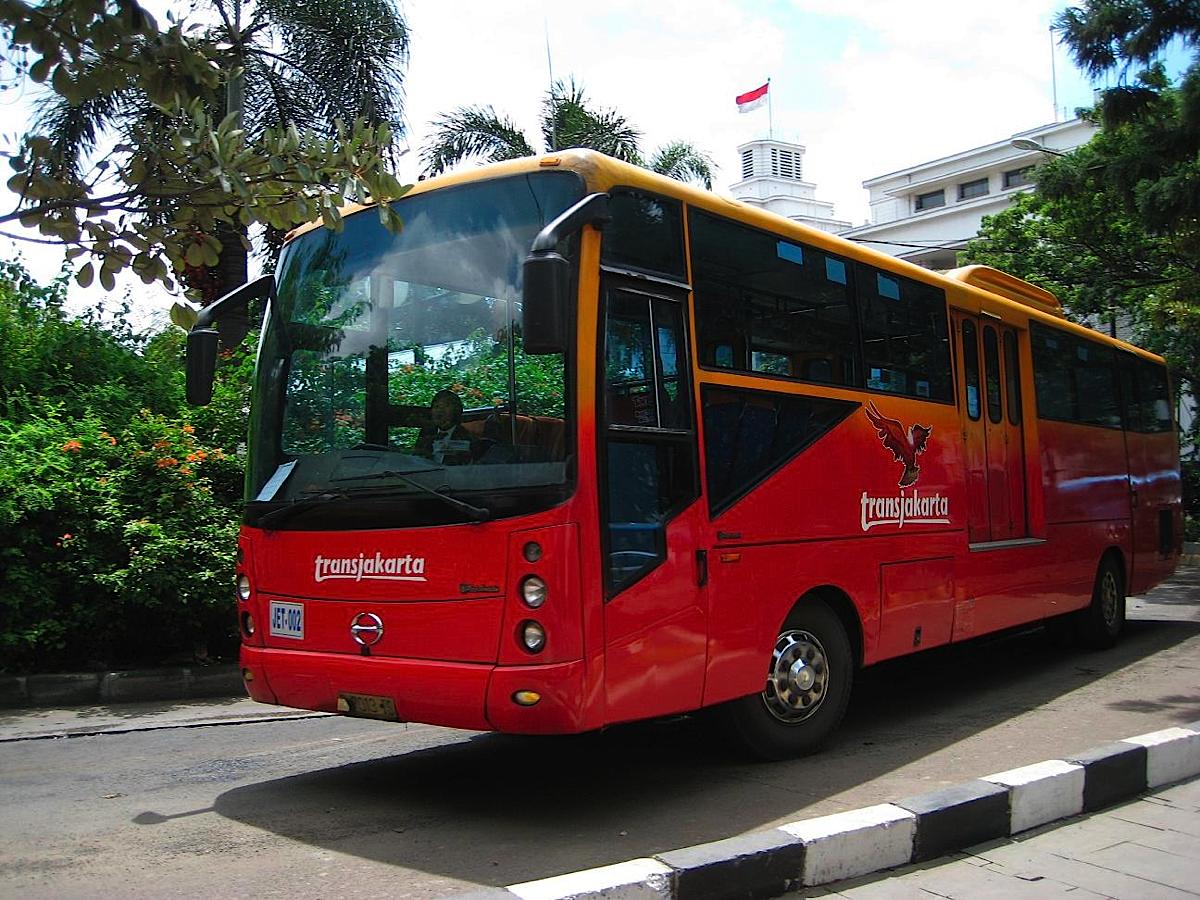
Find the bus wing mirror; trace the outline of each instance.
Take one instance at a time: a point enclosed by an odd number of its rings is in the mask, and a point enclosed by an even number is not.
[[[207,405],[212,397],[219,338],[217,330],[211,327],[224,313],[237,308],[245,308],[251,300],[274,297],[274,276],[267,274],[240,286],[200,311],[188,335],[186,355],[186,400],[193,405]]]
[[[219,337],[218,332],[213,328],[194,329],[188,332],[187,341],[186,366],[186,398],[189,404],[200,406],[207,405],[212,398]]]
[[[568,329],[570,306],[570,262],[556,251],[559,243],[588,224],[601,228],[610,220],[609,195],[597,192],[584,198],[558,216],[537,235],[523,266],[523,299],[522,326],[523,348],[530,355],[564,353],[569,339]]]
[[[564,352],[567,341],[567,308],[570,280],[570,263],[557,252],[550,251],[539,254],[531,254],[526,258],[523,269],[524,289],[522,333],[524,351],[529,354],[551,354]]]

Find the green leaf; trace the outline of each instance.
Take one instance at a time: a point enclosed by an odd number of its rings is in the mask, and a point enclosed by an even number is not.
[[[86,289],[92,285],[94,278],[94,273],[92,264],[90,262],[83,265],[77,272],[75,276],[75,280],[80,287]]]
[[[171,322],[178,327],[186,331],[190,331],[197,321],[198,315],[198,311],[191,306],[177,301],[171,306],[169,314]]]

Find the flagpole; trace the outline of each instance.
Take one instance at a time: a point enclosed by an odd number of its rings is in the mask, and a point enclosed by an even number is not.
[[[550,152],[558,151],[556,130],[557,120],[557,110],[555,106],[554,91],[554,82],[550,42],[548,28],[548,20],[544,17],[544,29],[549,79],[550,83],[551,137],[553,146],[546,149]]]
[[[773,111],[772,106],[771,93],[769,88],[771,79],[768,77],[767,87],[768,85],[767,95],[768,103],[769,125],[769,139],[773,139]]]

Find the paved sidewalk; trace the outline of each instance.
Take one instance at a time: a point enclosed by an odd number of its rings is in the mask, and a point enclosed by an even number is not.
[[[171,728],[182,728],[231,724],[244,724],[281,719],[315,718],[331,715],[262,704],[245,697],[208,700],[190,700],[177,703],[163,702],[128,703],[112,705],[78,706],[68,708],[0,710],[0,743],[22,740],[57,739],[103,734],[115,734]]]
[[[1200,897],[1200,779],[1192,779],[1096,814],[1072,819],[1008,839],[986,843],[938,860],[801,891],[788,896],[852,898],[858,900],[921,898],[1047,898],[1068,897],[1074,900],[1097,897],[1139,900]]]

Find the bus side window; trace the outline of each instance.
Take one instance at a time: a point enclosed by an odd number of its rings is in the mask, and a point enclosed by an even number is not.
[[[692,209],[689,213],[697,323],[702,365],[853,387],[862,375],[858,359],[858,335],[848,263],[822,250]],[[828,364],[809,368],[803,361],[816,356],[824,357]]]
[[[941,289],[859,263],[855,267],[855,279],[868,388],[941,401],[952,400],[951,368],[945,292]]]

